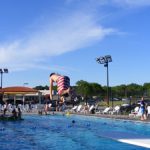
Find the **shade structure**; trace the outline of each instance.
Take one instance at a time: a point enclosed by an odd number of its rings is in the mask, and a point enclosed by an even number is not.
[[[0,93],[3,94],[15,94],[13,95],[20,94],[25,94],[34,93],[38,93],[39,91],[32,88],[20,86],[15,86],[11,87],[7,87],[0,89]]]
[[[21,86],[14,86],[12,87],[7,87],[0,89],[0,95],[2,95],[2,99],[0,100],[4,101],[8,98],[5,97],[12,95],[14,100],[14,104],[16,104],[17,97],[22,95],[22,97],[23,95],[22,100],[24,104],[25,98],[28,94],[32,94],[39,97],[38,98],[39,103],[41,103],[41,92],[32,88]]]

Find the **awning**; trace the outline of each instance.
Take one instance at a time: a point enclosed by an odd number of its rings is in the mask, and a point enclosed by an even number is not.
[[[19,86],[15,86],[11,87],[8,87],[0,89],[0,93],[3,94],[10,94],[14,95],[19,94],[27,94],[34,93],[38,93],[39,91],[32,88]]]

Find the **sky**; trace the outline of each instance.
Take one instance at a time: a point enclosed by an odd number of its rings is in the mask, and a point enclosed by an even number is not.
[[[97,83],[103,86],[107,85],[107,72],[105,66],[96,62],[96,58],[107,55],[111,55],[113,61],[109,63],[109,85],[114,86],[134,83],[142,85],[146,83],[150,82],[150,58],[150,0],[0,0],[0,69],[8,68],[9,73],[3,73],[3,87],[14,86],[24,86],[25,84],[30,87],[49,85],[49,77],[50,73],[55,72],[60,74],[69,76],[71,81],[71,86],[76,85],[76,81],[83,80],[92,83]]]

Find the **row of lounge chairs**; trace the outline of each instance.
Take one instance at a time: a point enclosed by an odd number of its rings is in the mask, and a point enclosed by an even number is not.
[[[92,110],[94,110],[94,113],[97,114],[103,114],[116,115],[121,114],[121,106],[118,105],[113,108],[111,107],[106,107],[105,109],[101,110],[98,109],[97,106],[92,105],[87,107],[89,108],[87,109],[85,109],[85,106],[81,105],[77,105],[79,106],[74,106],[71,110],[70,108],[70,112],[75,113],[92,113]],[[129,113],[129,117],[137,117],[141,116],[141,111],[139,106],[135,107],[132,111],[131,109],[131,113]],[[147,116],[149,116],[150,114],[150,106],[148,106],[147,109]]]
[[[20,108],[21,112],[37,112],[37,109],[38,105],[36,104],[30,106],[29,104],[21,105],[23,104],[18,104],[18,106],[10,104],[6,104],[8,105],[6,107],[4,103],[4,105],[0,104],[0,112],[3,112],[5,108],[7,108],[7,112],[11,113],[13,110],[14,109]]]
[[[71,109],[69,111],[73,113],[77,112],[78,113],[92,113],[94,109],[94,113],[99,114],[119,114],[120,110],[120,106],[115,106],[112,110],[112,107],[107,107],[103,110],[100,110],[96,108],[98,107],[93,105],[89,106],[77,105],[79,106],[75,106]]]
[[[133,109],[129,115],[129,117],[137,117],[141,116],[141,111],[139,106],[138,106],[134,108],[134,111]],[[147,116],[149,116],[150,114],[150,106],[147,106]]]
[[[106,107],[102,112],[102,114],[112,114],[110,115],[115,114],[119,114],[120,110],[120,106],[116,105],[118,106],[113,107],[115,108],[110,107]]]
[[[94,110],[94,105],[88,106],[89,105],[85,106],[81,105],[76,106],[78,105],[75,106],[69,110],[70,112],[75,113],[75,112],[80,113],[88,113],[92,111],[93,108]]]

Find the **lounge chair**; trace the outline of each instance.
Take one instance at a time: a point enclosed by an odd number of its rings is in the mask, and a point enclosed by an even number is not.
[[[130,112],[129,117],[133,117],[140,116],[140,109],[137,105],[137,108],[136,106],[132,112],[131,110],[131,114]]]
[[[111,109],[111,107],[106,107],[102,113],[103,114],[108,114]]]
[[[89,109],[89,113],[94,107],[94,105],[91,105]]]
[[[73,106],[75,107],[71,108],[70,112],[76,112],[78,106]]]
[[[150,113],[150,106],[147,106],[147,117],[149,117]]]
[[[130,112],[133,114],[137,114],[139,111],[139,107],[138,106],[133,109],[135,110]]]
[[[101,109],[97,104],[95,107],[95,114],[102,114],[102,109],[101,111],[102,107]]]
[[[95,109],[94,111],[94,105],[91,105],[89,109],[89,113],[94,113]]]
[[[118,106],[115,106],[113,110],[109,112],[111,113],[109,114],[118,114],[120,111],[120,106],[116,105]]]
[[[76,110],[76,112],[80,112],[82,107],[82,105],[79,105]]]
[[[0,105],[0,112],[4,111],[3,110],[3,107],[1,103]]]

